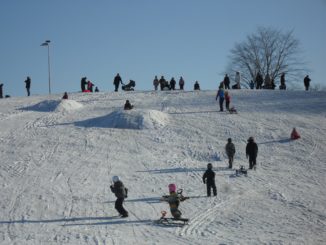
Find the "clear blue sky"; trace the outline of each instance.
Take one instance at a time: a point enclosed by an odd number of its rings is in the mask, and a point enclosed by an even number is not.
[[[137,82],[136,90],[151,90],[153,77],[163,75],[169,79],[173,76],[178,79],[180,75],[184,76],[186,82],[185,89],[191,91],[194,81],[199,79],[202,89],[215,89],[222,78],[228,62],[228,56],[235,43],[244,41],[247,35],[254,32],[258,26],[271,27],[285,31],[294,30],[294,35],[300,42],[312,82],[326,85],[326,0],[118,0],[0,0],[0,27],[1,33],[0,44],[0,80],[4,85],[4,93],[13,96],[26,96],[24,81],[28,74],[32,79],[31,94],[48,94],[47,48],[39,45],[47,39],[51,40],[50,48],[51,66],[51,85],[52,93],[75,92],[80,90],[80,78],[85,76],[96,84],[101,91],[113,91],[112,80],[118,71],[125,83],[131,78]]]

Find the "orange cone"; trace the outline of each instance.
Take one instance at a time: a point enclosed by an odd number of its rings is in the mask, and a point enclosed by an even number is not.
[[[301,138],[300,137],[299,133],[296,131],[296,128],[293,128],[291,135],[291,139],[294,140]]]

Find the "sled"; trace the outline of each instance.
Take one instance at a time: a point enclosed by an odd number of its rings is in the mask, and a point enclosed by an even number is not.
[[[160,219],[155,222],[156,224],[169,225],[175,225],[180,226],[187,225],[189,221],[189,219],[185,218],[179,218],[165,217],[167,213],[166,211],[161,211],[162,217],[161,215]]]
[[[247,171],[247,168],[246,170],[244,166],[240,166],[240,168],[238,169],[236,169],[235,175],[238,176],[244,175],[247,176],[248,169]]]

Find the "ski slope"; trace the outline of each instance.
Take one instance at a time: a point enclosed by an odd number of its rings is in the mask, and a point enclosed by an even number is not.
[[[0,209],[0,244],[326,244],[326,92],[231,90],[231,103],[238,111],[238,115],[218,111],[218,104],[215,99],[216,91],[148,91],[96,93],[69,93],[69,100],[60,101],[61,95],[0,99],[0,140],[1,144],[0,181],[1,190]],[[181,203],[180,209],[190,221],[187,226],[161,226],[153,223],[159,218],[162,210],[168,210],[168,204],[159,201],[160,197],[168,193],[168,183],[175,183],[190,199]],[[257,170],[249,172],[248,176],[235,177],[234,170],[229,170],[224,148],[228,137],[232,138],[236,148],[234,168],[249,164],[244,153],[248,136],[254,136],[259,148]],[[124,205],[129,212],[129,218],[118,218],[114,206],[115,198],[109,187],[112,175],[118,175],[130,191]],[[206,187],[202,182],[202,175],[210,161],[216,172],[217,197],[206,197]],[[293,127],[297,129],[302,138],[295,141],[288,140]],[[121,110],[127,98],[136,108],[128,112]]]

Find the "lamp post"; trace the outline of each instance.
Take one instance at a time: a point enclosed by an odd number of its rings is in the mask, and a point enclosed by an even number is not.
[[[50,40],[46,40],[45,42],[40,45],[43,46],[47,46],[48,50],[48,76],[49,90],[49,94],[51,94],[51,83],[50,68],[50,53],[49,49],[51,40],[50,42]]]

